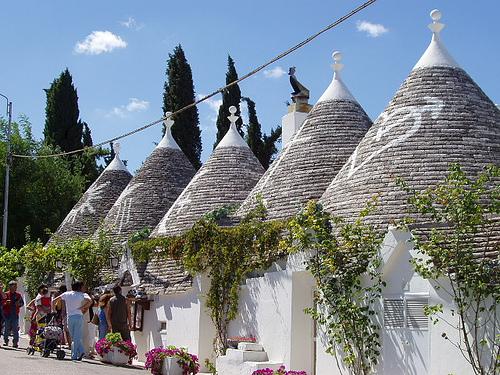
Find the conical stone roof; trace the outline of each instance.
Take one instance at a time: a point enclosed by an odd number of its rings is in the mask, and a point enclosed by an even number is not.
[[[196,172],[194,168],[173,138],[171,132],[172,120],[165,119],[166,130],[165,135],[118,198],[104,219],[103,228],[110,237],[114,246],[119,246],[129,239],[130,235],[146,228],[154,229],[164,215],[185,188]]]
[[[429,47],[399,89],[383,113],[379,117],[323,195],[320,201],[327,210],[346,219],[354,219],[366,205],[367,201],[376,194],[379,198],[377,209],[367,218],[369,222],[385,228],[392,222],[402,218],[408,214],[407,197],[396,184],[396,177],[404,179],[410,187],[420,190],[437,185],[447,175],[450,163],[460,163],[469,176],[474,176],[488,163],[500,163],[500,111],[471,78],[453,59],[439,39],[439,31],[445,26],[439,23],[440,12],[432,11],[434,23],[429,26],[434,34]]]
[[[119,146],[118,143],[116,147],[117,151],[115,157],[91,186],[87,190],[66,217],[49,241],[59,243],[78,237],[88,237],[93,235],[99,225],[129,182],[132,177],[126,167],[120,159],[119,154]]]
[[[240,204],[264,173],[263,167],[237,131],[235,123],[238,117],[234,115],[236,108],[230,107],[231,114],[229,118],[232,123],[227,133],[215,149],[210,157],[200,169],[169,210],[152,233],[151,237],[163,237],[179,235],[188,230],[204,215],[216,209],[230,205]],[[158,260],[153,258],[148,264],[145,272],[144,285],[150,293],[161,291],[168,293],[180,292],[190,287],[191,281],[180,265],[173,261]]]
[[[371,125],[371,121],[363,109],[349,91],[341,79],[339,74],[342,67],[340,53],[336,51],[333,55],[335,63],[333,66],[335,71],[332,82],[314,106],[305,121],[291,141],[283,150],[245,200],[236,214],[243,216],[256,206],[258,196],[262,197],[267,208],[269,219],[282,219],[294,216],[303,206],[306,202],[312,199],[319,199],[331,181],[352,153]]]

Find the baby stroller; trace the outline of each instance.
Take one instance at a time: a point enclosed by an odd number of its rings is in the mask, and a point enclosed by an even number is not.
[[[41,355],[43,357],[49,357],[51,353],[55,352],[57,359],[61,360],[64,359],[66,354],[62,347],[61,343],[63,334],[62,328],[55,323],[55,318],[58,313],[50,313],[37,320],[37,330],[34,343],[27,348],[27,355],[33,355],[37,350]]]

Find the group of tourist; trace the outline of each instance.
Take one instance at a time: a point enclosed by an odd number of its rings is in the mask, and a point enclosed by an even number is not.
[[[124,340],[130,340],[131,317],[130,306],[127,300],[122,294],[121,287],[117,285],[112,288],[113,293],[109,290],[105,290],[101,295],[92,297],[82,282],[74,281],[71,287],[72,291],[67,291],[66,286],[62,285],[54,295],[50,295],[48,285],[40,285],[37,296],[26,305],[31,323],[29,335],[31,346],[34,342],[39,322],[50,313],[53,323],[63,328],[62,344],[66,343],[71,349],[71,359],[80,361],[83,357],[93,357],[97,326],[99,340],[104,338],[108,332],[120,333]],[[24,304],[22,296],[17,290],[17,284],[14,280],[8,284],[8,290],[4,293],[4,287],[0,282],[0,333],[3,337],[5,346],[9,346],[9,337],[13,338],[12,347],[17,348],[19,341],[19,316],[21,308]]]

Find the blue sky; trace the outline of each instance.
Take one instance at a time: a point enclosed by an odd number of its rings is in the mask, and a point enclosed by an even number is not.
[[[14,104],[14,117],[24,113],[30,118],[36,136],[41,138],[44,124],[45,94],[43,90],[67,66],[78,89],[81,118],[91,126],[94,143],[102,141],[162,117],[162,96],[167,55],[178,43],[182,44],[192,69],[197,94],[206,94],[224,84],[228,52],[234,58],[238,72],[242,75],[343,15],[364,1],[341,0],[209,1],[103,1],[31,0],[3,2],[0,11],[0,93],[8,95]],[[453,56],[495,103],[500,102],[499,66],[500,50],[498,46],[500,2],[489,0],[472,2],[464,0],[379,0],[373,5],[298,51],[270,67],[271,73],[254,76],[240,85],[242,94],[255,100],[260,121],[266,131],[280,123],[286,111],[285,103],[291,90],[286,72],[289,66],[296,66],[298,79],[311,90],[311,104],[318,99],[331,81],[331,54],[335,49],[344,52],[344,81],[373,120],[382,111],[427,46],[431,36],[428,29],[430,9],[438,8],[444,13],[441,22],[446,24],[441,38]],[[122,141],[122,158],[128,160],[130,170],[135,171],[150,153],[161,137],[161,126],[157,126]],[[203,143],[203,161],[210,155],[215,135],[216,101],[199,104]]]

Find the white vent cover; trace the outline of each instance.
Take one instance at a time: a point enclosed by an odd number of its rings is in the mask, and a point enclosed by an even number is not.
[[[425,330],[428,329],[428,324],[429,318],[425,315],[424,311],[424,307],[428,305],[428,300],[424,298],[417,299],[406,299],[406,323],[408,328]]]
[[[428,299],[420,297],[407,297],[403,298],[387,298],[383,300],[384,312],[384,326],[387,328],[404,328],[422,330],[427,330],[428,328],[429,319],[424,312],[424,307],[428,305]]]
[[[384,299],[384,323],[385,327],[396,328],[404,328],[404,303],[403,299]]]

